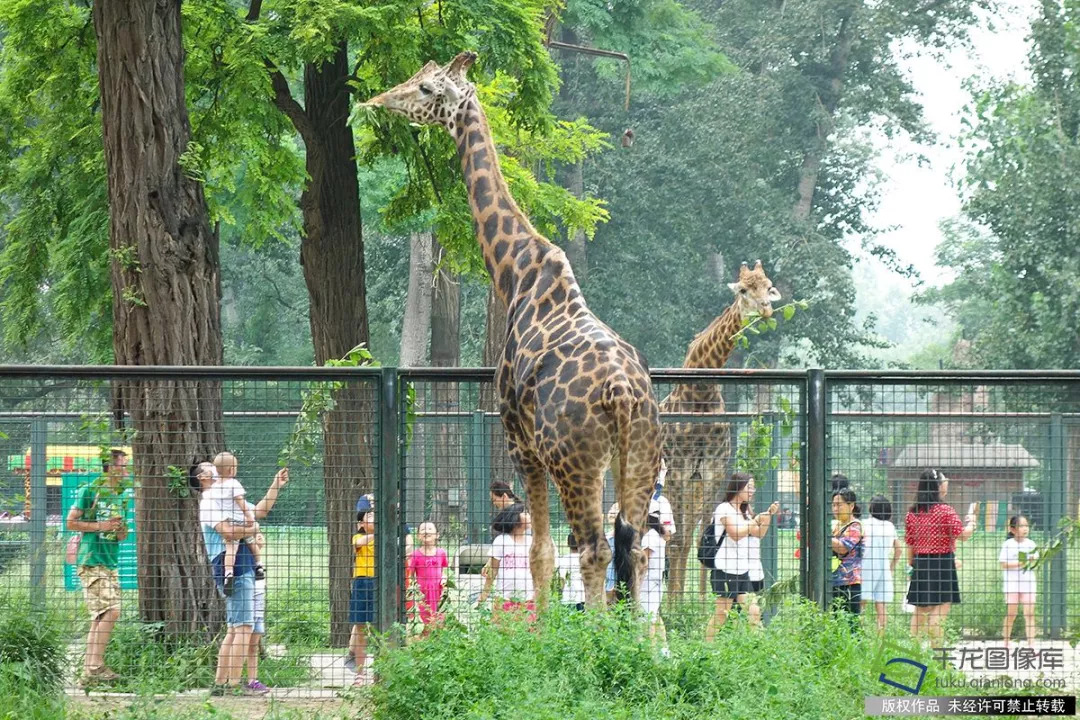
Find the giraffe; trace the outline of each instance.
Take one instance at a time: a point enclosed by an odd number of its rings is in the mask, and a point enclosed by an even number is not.
[[[604,606],[604,575],[612,554],[604,535],[602,500],[605,470],[611,467],[621,511],[616,522],[614,563],[621,597],[636,598],[646,559],[639,545],[660,460],[661,433],[659,413],[645,357],[592,314],[586,304],[564,252],[535,230],[508,190],[484,111],[466,74],[477,55],[465,51],[443,67],[431,60],[407,81],[367,101],[366,106],[380,107],[420,124],[441,125],[455,141],[469,197],[474,229],[497,294],[508,309],[504,351],[496,369],[495,384],[509,454],[524,484],[534,527],[530,561],[539,606],[546,605],[554,563],[554,546],[550,534],[547,474],[553,479],[570,526],[579,543],[581,568],[588,607]]]
[[[693,536],[699,522],[712,516],[712,507],[707,504],[716,498],[725,481],[731,447],[730,426],[726,423],[704,423],[675,422],[664,424],[663,451],[668,467],[664,492],[671,504],[677,533],[669,541],[668,597],[673,601],[682,597],[688,556],[693,545]],[[743,262],[736,282],[727,284],[736,297],[730,306],[690,343],[683,365],[687,368],[722,368],[735,347],[735,335],[742,329],[744,321],[754,312],[766,317],[772,316],[772,302],[780,300],[780,294],[766,275],[759,260],[752,270]],[[662,413],[722,413],[725,406],[720,385],[711,383],[677,385],[660,404]]]

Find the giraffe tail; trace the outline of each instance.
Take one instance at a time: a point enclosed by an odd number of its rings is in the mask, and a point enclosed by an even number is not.
[[[625,377],[617,377],[608,380],[604,393],[604,405],[615,420],[618,443],[618,471],[615,478],[617,491],[621,493],[621,488],[626,487],[633,417],[636,405],[630,384]],[[624,520],[624,509],[621,507],[615,521],[614,550],[614,561],[616,585],[616,599],[621,601],[630,597],[636,580],[632,551],[638,531],[633,524]]]

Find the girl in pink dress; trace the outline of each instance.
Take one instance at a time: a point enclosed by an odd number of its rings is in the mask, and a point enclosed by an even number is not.
[[[438,611],[444,588],[444,574],[448,564],[448,556],[443,548],[437,547],[438,533],[434,523],[424,522],[417,528],[421,546],[411,553],[408,560],[406,583],[414,577],[424,599],[418,602],[419,619],[427,626],[432,622],[441,620],[442,616]]]

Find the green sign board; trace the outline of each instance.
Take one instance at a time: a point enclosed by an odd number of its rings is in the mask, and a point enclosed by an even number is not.
[[[125,491],[129,498],[129,533],[120,544],[119,553],[119,576],[121,588],[126,590],[137,589],[137,570],[135,544],[134,511],[134,500],[133,493],[130,489]],[[61,518],[66,518],[69,511],[77,500],[79,491],[99,478],[101,473],[90,474],[81,472],[62,472],[62,494],[61,498],[62,510]],[[75,566],[64,563],[64,577],[65,589],[71,591],[80,590],[81,586]],[[65,541],[72,534],[64,530]]]

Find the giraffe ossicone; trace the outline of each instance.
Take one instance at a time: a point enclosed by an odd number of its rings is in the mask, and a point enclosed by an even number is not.
[[[602,504],[605,471],[612,468],[620,510],[615,522],[615,559],[618,582],[635,600],[646,560],[640,544],[653,484],[660,465],[661,424],[645,358],[589,311],[564,251],[538,233],[513,198],[500,169],[496,147],[474,85],[465,77],[477,54],[466,51],[442,66],[430,61],[409,79],[363,104],[383,108],[415,123],[442,125],[454,138],[467,189],[477,239],[496,292],[508,308],[505,347],[495,377],[508,451],[526,488],[533,528],[530,564],[540,605],[546,604],[554,562],[548,505],[548,474],[557,487],[567,519],[578,541],[587,606],[604,605],[604,575],[612,554],[605,536]]]

